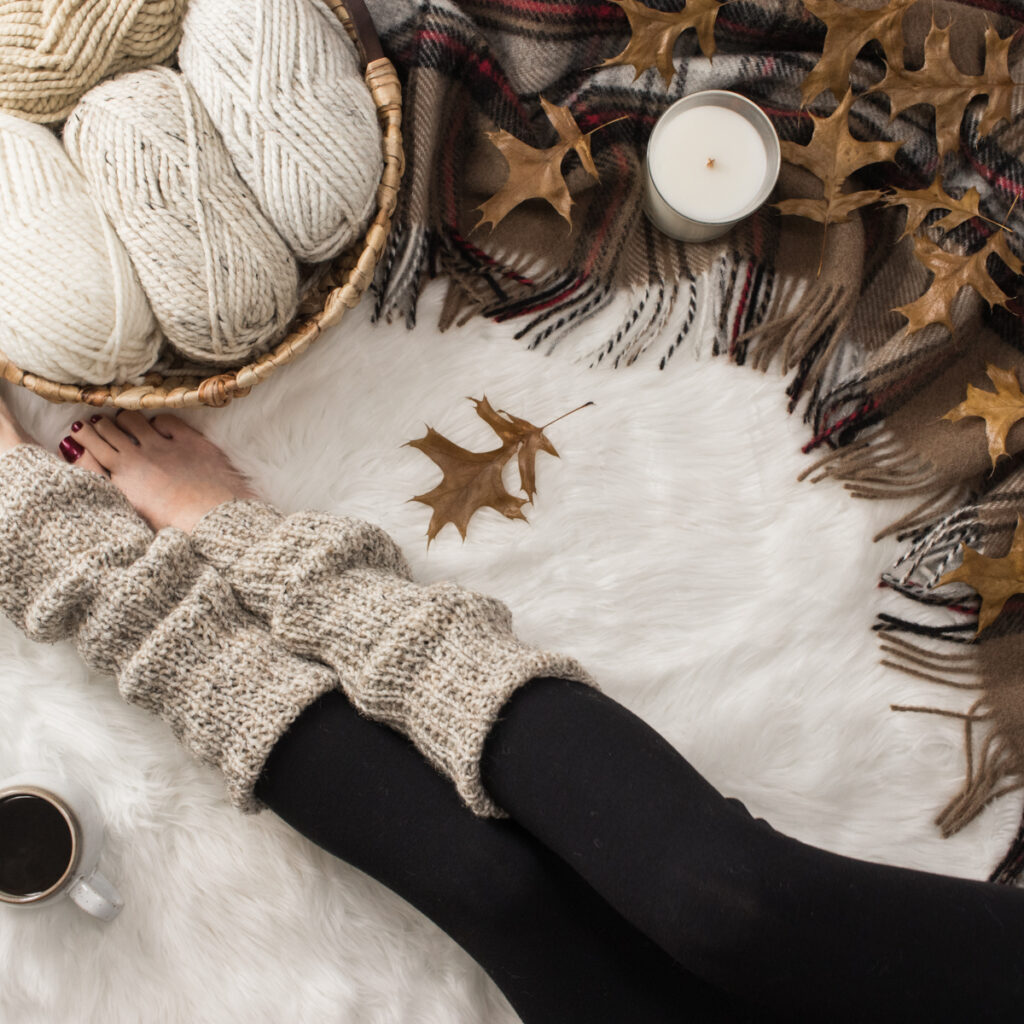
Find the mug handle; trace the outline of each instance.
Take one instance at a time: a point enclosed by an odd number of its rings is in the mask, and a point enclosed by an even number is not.
[[[112,921],[119,913],[123,906],[123,900],[115,887],[100,872],[94,871],[90,876],[77,879],[68,891],[68,895],[77,906],[92,915],[104,921]]]

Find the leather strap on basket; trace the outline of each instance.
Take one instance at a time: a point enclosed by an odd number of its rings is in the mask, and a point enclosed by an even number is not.
[[[370,14],[363,0],[326,0],[328,6],[343,20],[346,12],[354,28],[366,64],[368,65],[384,56],[380,41]]]

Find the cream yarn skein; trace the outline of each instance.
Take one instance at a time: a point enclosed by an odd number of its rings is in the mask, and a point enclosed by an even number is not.
[[[180,65],[220,131],[242,179],[251,187],[265,213],[298,258],[314,263],[332,257],[356,240],[375,211],[377,189],[383,170],[380,130],[372,98],[362,76],[353,43],[308,0],[191,0],[179,52]]]
[[[174,348],[195,360],[219,366],[238,365],[280,338],[293,317],[297,306],[297,267],[285,244],[260,211],[252,193],[237,176],[224,144],[194,92],[180,74],[163,67],[127,74],[96,87],[85,96],[65,126],[65,146],[126,246],[161,327]]]
[[[186,0],[20,0],[0,3],[0,109],[39,123],[55,123],[67,117],[80,97],[101,80],[127,70],[165,61],[173,54],[178,45]]]
[[[85,183],[68,158],[56,137],[46,128],[0,112],[0,351],[20,368],[58,382],[101,384],[136,379],[156,361],[161,337],[146,298],[126,252],[104,214],[88,193]]]

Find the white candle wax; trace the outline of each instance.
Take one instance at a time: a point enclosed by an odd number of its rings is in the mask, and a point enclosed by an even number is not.
[[[668,205],[687,217],[700,221],[722,222],[737,219],[756,197],[764,185],[768,168],[768,156],[760,134],[747,118],[725,107],[708,105],[673,111],[660,122],[651,139],[648,156],[651,177],[657,189]]]

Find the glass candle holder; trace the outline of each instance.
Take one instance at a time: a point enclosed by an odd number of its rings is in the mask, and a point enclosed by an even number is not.
[[[736,93],[724,90],[707,90],[687,95],[671,105],[657,121],[649,139],[645,162],[644,210],[653,224],[667,235],[685,241],[706,241],[720,236],[761,206],[767,199],[775,185],[781,164],[781,149],[777,133],[766,114],[755,103]]]

